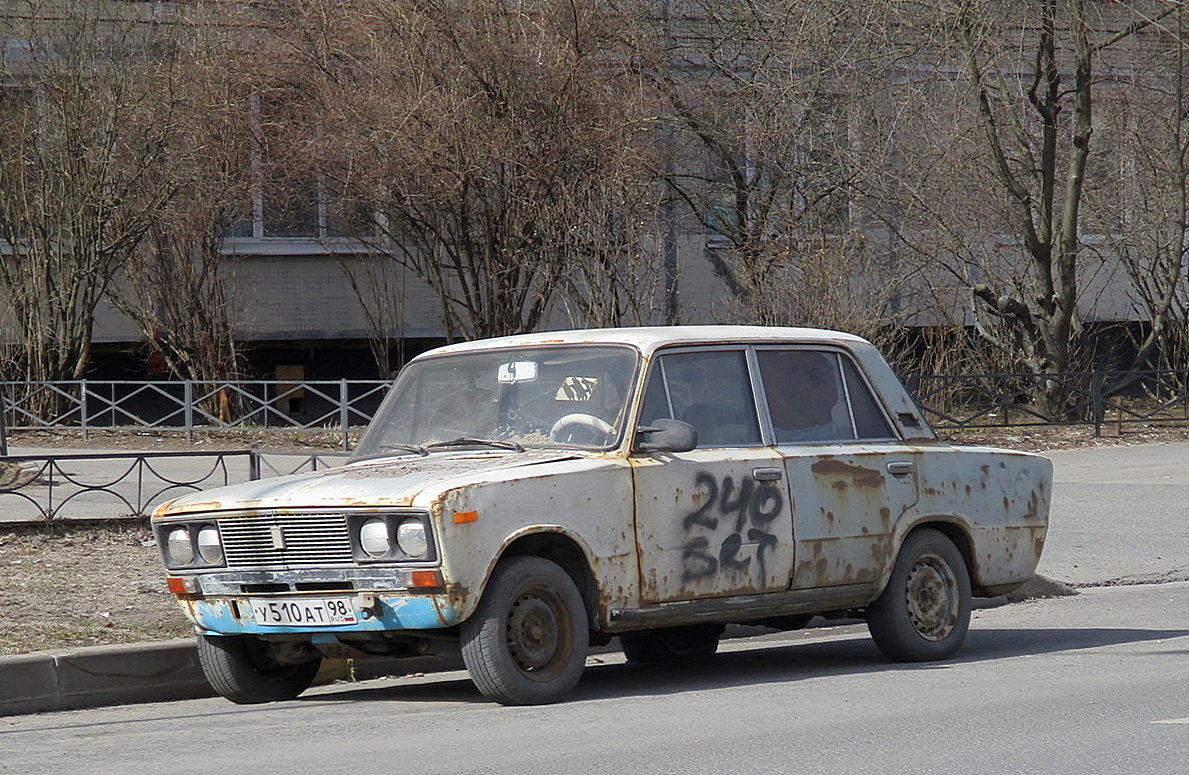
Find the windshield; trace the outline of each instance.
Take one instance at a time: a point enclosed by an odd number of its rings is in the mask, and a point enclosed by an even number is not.
[[[433,357],[411,363],[401,373],[356,450],[354,458],[390,453],[426,454],[434,450],[473,446],[512,449],[520,447],[577,447],[595,449],[614,447],[621,436],[638,359],[634,350],[620,346],[596,345],[565,345],[471,352]]]

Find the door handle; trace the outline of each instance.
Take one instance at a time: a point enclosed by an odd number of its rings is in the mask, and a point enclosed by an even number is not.
[[[781,479],[783,475],[782,469],[773,467],[754,468],[752,474],[755,480],[763,482],[766,481],[776,481]]]
[[[891,461],[886,464],[886,469],[888,473],[894,476],[905,476],[911,474],[915,469],[915,464],[910,461]]]

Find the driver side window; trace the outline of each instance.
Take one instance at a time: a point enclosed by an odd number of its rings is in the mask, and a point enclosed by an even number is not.
[[[648,424],[660,418],[674,418],[693,425],[698,435],[698,448],[760,445],[761,440],[744,350],[678,352],[663,354],[654,361],[646,389],[640,418],[641,424]]]

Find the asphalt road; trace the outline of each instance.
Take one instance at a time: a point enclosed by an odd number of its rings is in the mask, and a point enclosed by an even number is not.
[[[571,701],[547,707],[505,708],[484,701],[461,672],[318,687],[294,702],[245,707],[209,699],[0,719],[0,773],[140,772],[367,773],[732,773],[851,772],[890,773],[1185,773],[1189,738],[1189,583],[1094,588],[1079,595],[978,611],[967,643],[957,660],[936,664],[900,666],[883,661],[860,625],[762,637],[724,643],[724,652],[706,666],[650,668],[625,665],[618,653],[596,657]]]
[[[1054,495],[1046,548],[1038,570],[1041,574],[1072,584],[1131,583],[1189,579],[1189,444],[1185,443],[1071,449],[1046,453],[1054,462]]]

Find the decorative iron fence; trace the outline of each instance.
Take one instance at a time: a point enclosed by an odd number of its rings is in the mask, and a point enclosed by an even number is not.
[[[159,502],[183,493],[241,481],[321,469],[345,462],[346,453],[325,451],[283,452],[253,448],[239,451],[58,454],[43,456],[6,456],[5,420],[9,430],[55,429],[87,432],[102,428],[167,428],[191,433],[206,429],[341,432],[346,448],[349,428],[369,422],[389,382],[343,382],[263,382],[218,384],[125,382],[1,383],[3,410],[0,415],[0,457],[7,466],[0,466],[0,521],[19,519],[53,520],[66,516],[102,516],[114,509],[121,515],[147,515]],[[932,426],[942,429],[1053,425],[1092,425],[1098,435],[1106,425],[1189,423],[1189,370],[1103,371],[1057,374],[918,375],[905,381]],[[236,399],[237,413],[213,414],[208,402],[222,394]],[[35,412],[36,395],[51,396],[62,404],[55,413]],[[310,400],[308,405],[278,408],[276,402],[292,397]]]
[[[93,453],[13,456],[4,458],[6,465],[0,472],[0,521],[54,520],[65,517],[146,516],[160,503],[187,493],[236,482],[260,478],[258,455],[253,450],[236,451],[180,452]]]
[[[261,449],[255,445],[250,450],[194,452],[89,453],[9,456],[2,459],[7,465],[0,469],[0,522],[50,521],[62,518],[148,516],[156,506],[174,497],[227,484],[323,469],[345,463],[348,454],[332,452],[286,452]]]

